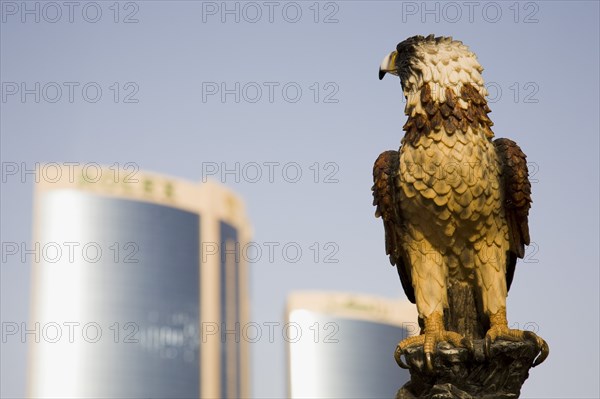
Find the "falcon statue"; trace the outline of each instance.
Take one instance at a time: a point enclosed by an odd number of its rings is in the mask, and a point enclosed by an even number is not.
[[[408,299],[415,304],[424,326],[421,335],[407,338],[398,344],[395,357],[400,366],[406,367],[401,359],[404,349],[422,344],[427,367],[432,370],[432,357],[438,342],[447,341],[456,346],[471,346],[463,336],[444,327],[444,309],[448,308],[448,288],[454,284],[467,284],[473,288],[481,317],[489,321],[484,346],[489,355],[490,344],[497,339],[534,341],[541,352],[533,365],[540,364],[547,356],[549,351],[547,343],[532,332],[509,329],[506,314],[506,298],[513,276],[517,258],[523,258],[525,245],[529,245],[528,214],[531,202],[531,191],[525,155],[516,143],[508,139],[493,139],[492,122],[487,115],[490,111],[485,99],[487,93],[481,74],[483,69],[472,52],[461,42],[448,37],[413,36],[397,45],[397,49],[384,58],[379,71],[380,80],[387,73],[399,76],[406,101],[405,113],[408,117],[399,151],[385,151],[375,161],[373,194],[377,217],[382,217],[385,231],[385,244],[391,263],[397,267],[401,282]]]

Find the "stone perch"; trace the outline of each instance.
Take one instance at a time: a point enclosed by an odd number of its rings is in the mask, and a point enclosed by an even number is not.
[[[518,398],[522,385],[528,377],[529,370],[539,352],[537,346],[531,341],[512,342],[508,341],[497,341],[490,346],[490,359],[484,355],[484,340],[475,340],[472,350],[464,348],[455,348],[445,343],[439,343],[434,360],[434,372],[426,371],[422,346],[407,349],[404,355],[411,374],[411,380],[398,391],[395,399],[469,399],[474,398],[493,399],[501,399]]]

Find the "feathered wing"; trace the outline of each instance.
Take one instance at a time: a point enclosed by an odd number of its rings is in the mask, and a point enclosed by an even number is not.
[[[396,183],[399,169],[399,153],[396,151],[386,151],[381,154],[375,162],[373,172],[374,184],[372,188],[374,199],[373,203],[376,207],[375,217],[382,217],[385,231],[385,240],[386,254],[389,256],[391,264],[397,267],[401,282],[406,295],[411,302],[415,304],[415,296],[412,281],[411,266],[408,259],[402,247],[402,230],[404,222],[401,215]]]
[[[505,214],[509,231],[509,253],[507,259],[506,277],[507,289],[509,289],[513,278],[517,258],[523,258],[525,253],[525,246],[530,244],[528,221],[528,215],[531,204],[531,185],[529,181],[526,157],[518,145],[512,140],[501,138],[494,141],[495,148],[502,166],[502,172]]]

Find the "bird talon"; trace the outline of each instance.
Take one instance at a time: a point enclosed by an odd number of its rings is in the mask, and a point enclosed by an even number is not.
[[[433,372],[433,369],[432,354],[428,352],[426,353],[425,354],[425,359],[426,367],[427,371],[432,372]]]
[[[549,354],[549,347],[545,340],[540,337],[534,333],[530,331],[524,331],[523,336],[524,338],[531,341],[535,343],[539,351],[539,354],[533,362],[532,367],[535,367],[545,361]]]
[[[409,366],[402,360],[402,356],[404,353],[403,349],[401,349],[400,345],[398,345],[395,352],[394,356],[397,364],[398,364],[398,366],[404,369],[409,369]]]
[[[488,335],[486,335],[484,342],[484,353],[486,358],[491,358],[491,348],[492,340],[490,336]]]
[[[505,308],[501,308],[497,313],[490,315],[491,326],[486,335],[486,339],[484,345],[484,349],[487,357],[489,358],[489,347],[491,342],[496,339],[503,339],[511,341],[529,341],[535,344],[539,353],[532,363],[532,367],[535,367],[543,362],[549,354],[549,347],[545,340],[544,340],[532,331],[525,331],[513,329],[509,329],[506,317]]]
[[[542,342],[540,349],[540,353],[537,357],[532,365],[532,367],[536,367],[537,366],[545,361],[549,354],[549,347],[545,340],[542,339],[538,337]]]
[[[410,347],[422,346],[425,363],[424,367],[426,371],[433,372],[434,368],[434,363],[433,358],[439,342],[447,342],[456,347],[462,347],[472,348],[471,342],[461,335],[455,332],[445,330],[443,327],[443,315],[440,313],[434,313],[425,319],[425,327],[422,335],[408,337],[399,343],[396,348],[394,356],[397,363],[401,368],[409,368],[406,362],[402,361],[402,355],[406,355],[405,350]]]

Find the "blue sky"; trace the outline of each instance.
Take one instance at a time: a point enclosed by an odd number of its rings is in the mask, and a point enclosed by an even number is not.
[[[399,282],[384,253],[382,224],[374,218],[370,192],[372,163],[381,151],[398,148],[405,119],[399,82],[393,76],[377,81],[378,64],[401,40],[416,34],[450,35],[468,45],[478,56],[489,91],[495,135],[516,140],[529,157],[534,204],[529,216],[533,244],[518,267],[508,301],[508,317],[512,324],[533,326],[550,344],[551,354],[545,364],[533,370],[523,390],[522,397],[598,397],[599,362],[598,149],[599,3],[594,1],[484,2],[463,3],[367,1],[303,2],[197,2],[193,1],[75,2],[72,9],[59,3],[1,1],[0,41],[2,190],[1,194],[2,242],[31,242],[33,175],[19,173],[41,162],[95,162],[108,165],[134,163],[141,169],[199,181],[218,166],[219,171],[240,169],[238,173],[213,175],[244,197],[257,242],[297,243],[304,253],[295,264],[279,251],[272,260],[264,257],[251,265],[252,319],[258,323],[282,320],[286,295],[293,289],[325,289],[362,292],[394,298],[404,296]],[[252,349],[253,392],[256,397],[285,396],[285,342],[258,342]],[[27,321],[30,265],[11,258],[1,263],[1,321]],[[24,396],[26,346],[2,343],[1,376],[3,397]],[[320,249],[318,258],[311,247],[315,242]],[[17,164],[18,175],[6,173]]]

